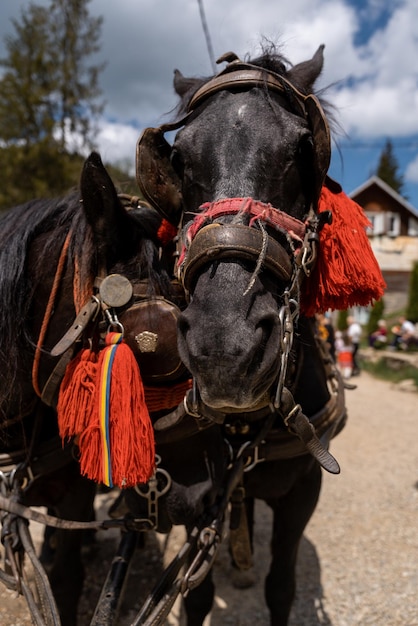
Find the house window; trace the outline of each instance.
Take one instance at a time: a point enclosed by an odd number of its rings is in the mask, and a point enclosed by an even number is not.
[[[371,223],[371,228],[368,228],[367,231],[368,234],[374,236],[382,235],[384,232],[384,214],[379,212],[371,212],[367,211],[366,215]]]
[[[395,237],[399,236],[400,232],[400,218],[399,214],[395,213],[388,213],[387,216],[387,235],[390,236]]]
[[[412,217],[410,217],[408,221],[408,235],[411,236],[418,236],[418,218]]]

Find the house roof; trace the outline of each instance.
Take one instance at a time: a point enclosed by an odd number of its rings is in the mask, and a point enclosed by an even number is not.
[[[413,217],[418,218],[418,210],[414,207],[404,198],[391,187],[380,178],[374,175],[350,193],[349,197],[355,200],[361,193],[370,188],[374,186],[378,187],[409,212]]]

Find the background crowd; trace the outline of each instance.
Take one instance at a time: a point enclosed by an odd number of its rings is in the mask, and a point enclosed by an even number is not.
[[[352,316],[347,317],[345,330],[335,330],[330,315],[326,314],[317,317],[319,335],[327,342],[332,359],[337,363],[345,378],[360,375],[360,369],[359,350],[362,343],[375,349],[402,350],[408,350],[414,347],[418,348],[418,328],[404,316],[399,317],[396,324],[388,328],[387,323],[384,319],[378,320],[376,329],[366,337],[363,329],[359,322]]]

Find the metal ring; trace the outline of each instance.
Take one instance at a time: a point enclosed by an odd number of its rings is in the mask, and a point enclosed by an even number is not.
[[[118,330],[122,335],[123,338],[124,334],[124,328],[122,324],[122,323],[117,320],[118,321],[111,321],[107,329],[107,332],[112,332],[111,328],[112,329],[113,329],[113,332],[118,332],[114,330],[114,329],[118,329]]]

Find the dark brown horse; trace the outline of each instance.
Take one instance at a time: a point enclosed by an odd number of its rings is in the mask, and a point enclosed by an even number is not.
[[[66,520],[92,520],[95,483],[80,475],[76,451],[71,444],[63,448],[58,432],[55,406],[66,363],[88,341],[99,341],[105,319],[101,310],[93,317],[87,309],[100,299],[97,280],[108,275],[121,275],[140,291],[139,299],[149,301],[171,293],[171,284],[160,253],[161,243],[156,235],[162,219],[153,209],[134,206],[128,211],[117,196],[115,189],[97,154],[92,154],[86,162],[81,179],[81,191],[57,200],[37,200],[10,210],[0,221],[0,300],[2,304],[0,327],[0,459],[1,494],[24,505],[47,506],[50,512]],[[58,530],[54,533],[55,557],[48,573],[63,625],[75,625],[77,602],[83,583],[82,562],[80,556],[81,531]],[[19,543],[13,516],[1,516],[4,524],[2,537],[9,560],[19,560]],[[62,350],[63,357],[51,355],[51,350],[68,331],[70,338]],[[137,317],[127,310],[133,333]],[[161,368],[173,366],[173,358]],[[173,343],[177,340],[174,320]],[[129,294],[124,304],[133,302]],[[184,367],[178,373],[184,377]]]

